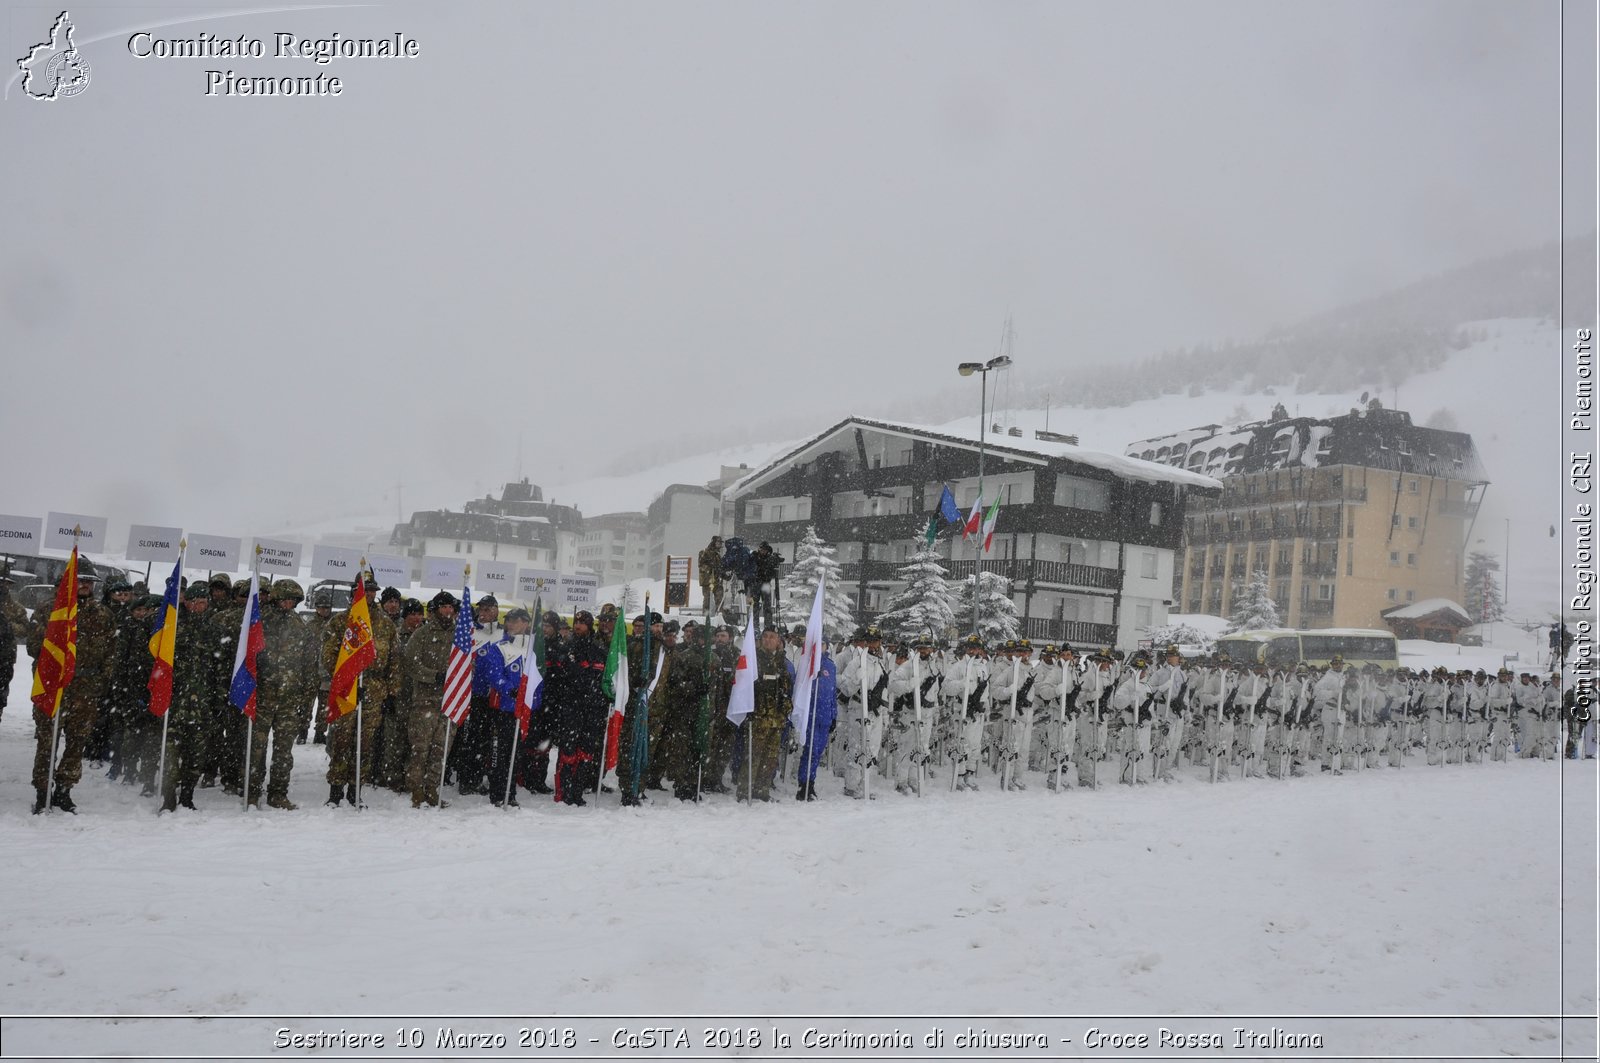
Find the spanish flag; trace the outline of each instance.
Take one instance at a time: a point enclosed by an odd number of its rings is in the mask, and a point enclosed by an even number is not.
[[[149,694],[149,711],[156,717],[163,717],[170,707],[173,690],[173,677],[179,605],[179,586],[181,581],[182,549],[180,545],[179,558],[166,582],[161,623],[151,635],[148,646],[154,660],[147,684]]]
[[[48,717],[53,717],[58,709],[63,691],[72,681],[75,670],[77,634],[77,573],[79,565],[78,551],[75,545],[67,566],[57,587],[41,650],[34,673],[31,698],[36,707]]]
[[[356,709],[357,701],[357,681],[360,673],[376,662],[376,650],[373,639],[369,604],[366,595],[364,578],[358,574],[346,628],[331,679],[328,719],[333,721]]]

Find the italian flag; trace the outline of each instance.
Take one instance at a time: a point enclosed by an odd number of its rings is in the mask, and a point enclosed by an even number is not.
[[[987,553],[991,547],[999,509],[999,501],[998,496],[982,518],[982,533],[983,539],[982,550]]]
[[[975,500],[963,526],[963,540],[979,531],[982,504],[981,495]]]

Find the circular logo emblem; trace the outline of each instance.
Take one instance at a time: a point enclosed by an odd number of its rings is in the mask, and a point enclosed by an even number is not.
[[[88,87],[91,77],[90,66],[77,49],[60,52],[51,57],[46,67],[45,82],[57,97],[71,97],[81,93]]]

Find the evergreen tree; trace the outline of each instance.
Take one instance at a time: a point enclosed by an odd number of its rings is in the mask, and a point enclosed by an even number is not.
[[[947,580],[947,573],[936,550],[927,547],[911,555],[896,576],[907,585],[890,600],[885,611],[879,618],[878,625],[887,637],[903,641],[925,635],[942,642],[952,628],[960,626],[956,613],[955,594]]]
[[[992,571],[983,571],[982,586],[978,593],[978,634],[989,644],[1019,637],[1020,624],[1015,605],[1011,598],[1011,580]],[[956,622],[964,631],[973,617],[975,581],[971,576],[962,581],[957,607]]]
[[[1182,623],[1167,623],[1151,630],[1148,637],[1158,654],[1170,645],[1195,646],[1202,655],[1212,654],[1214,647],[1214,640],[1198,628]]]
[[[1248,583],[1235,581],[1232,602],[1233,609],[1229,624],[1224,633],[1231,634],[1236,632],[1279,627],[1281,623],[1276,605],[1270,593],[1267,573],[1262,569],[1253,574]]]
[[[1465,578],[1465,605],[1469,616],[1477,623],[1490,623],[1504,618],[1504,607],[1496,574],[1500,569],[1500,562],[1490,553],[1483,551],[1475,551],[1469,554]]]
[[[843,584],[841,576],[842,565],[836,558],[836,548],[821,539],[813,526],[808,526],[805,536],[797,546],[796,557],[781,582],[782,589],[778,620],[785,627],[807,624],[819,580],[826,577],[823,607],[824,637],[831,639],[847,636],[855,626],[853,598]]]

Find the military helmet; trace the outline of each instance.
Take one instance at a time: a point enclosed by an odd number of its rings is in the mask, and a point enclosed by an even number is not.
[[[334,603],[332,592],[327,589],[319,589],[314,596],[314,606],[317,608],[332,608]]]
[[[1141,669],[1150,667],[1150,661],[1143,653],[1137,653],[1129,662],[1130,666],[1135,669]]]
[[[598,616],[599,620],[603,621],[609,618],[613,619],[619,614],[619,610],[616,604],[608,602],[601,606]]]
[[[1041,656],[1054,656],[1059,653],[1056,643],[1046,642],[1041,649]]]
[[[985,644],[983,639],[980,634],[973,633],[968,635],[962,640],[962,649],[985,649]]]
[[[125,576],[120,575],[111,577],[106,583],[104,592],[109,594],[132,590],[132,585]]]
[[[1329,666],[1341,665],[1345,664],[1344,658],[1339,654],[1334,654],[1330,659]]]
[[[1031,641],[1025,637],[1017,639],[1016,648],[1023,652],[1031,653],[1032,649]]]
[[[204,599],[209,601],[210,587],[206,582],[196,581],[190,583],[184,591],[183,598],[190,600]]]
[[[235,581],[232,586],[232,597],[237,600],[244,600],[249,596],[250,581],[247,577],[240,580]]]
[[[911,648],[916,649],[931,649],[935,648],[935,643],[933,639],[926,635],[918,635],[910,643]]]
[[[1166,648],[1163,655],[1168,657],[1175,656],[1181,657],[1182,655],[1179,646],[1175,643],[1171,643]]]
[[[164,599],[160,596],[152,594],[146,594],[133,600],[132,605],[137,608],[161,609],[164,605]]]
[[[285,600],[302,601],[305,597],[304,592],[297,581],[285,578],[275,581],[272,587],[272,596],[274,600]]]
[[[663,625],[663,634],[667,634],[674,635],[678,634],[681,628],[679,621],[675,620],[667,620]]]
[[[209,579],[209,586],[216,587],[226,590],[231,590],[234,580],[226,573],[217,572],[212,574]]]
[[[429,610],[437,609],[441,606],[448,606],[459,609],[460,603],[458,599],[449,591],[441,590],[429,601]]]
[[[402,602],[402,607],[405,600],[404,594],[396,587],[391,586],[386,588],[381,592],[380,601],[380,605],[392,600],[398,601]]]

